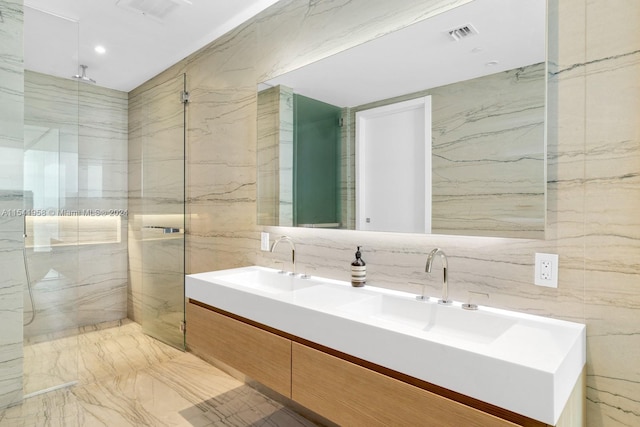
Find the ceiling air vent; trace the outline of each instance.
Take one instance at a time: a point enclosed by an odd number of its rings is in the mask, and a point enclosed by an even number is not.
[[[471,24],[467,24],[462,26],[457,27],[448,31],[449,36],[455,41],[459,41],[460,40],[465,39],[478,34],[477,29]]]
[[[181,5],[191,3],[190,1],[182,0],[117,0],[116,5],[125,9],[161,22],[172,12]]]

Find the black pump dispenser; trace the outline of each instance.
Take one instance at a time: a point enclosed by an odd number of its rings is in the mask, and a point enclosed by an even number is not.
[[[351,264],[351,282],[352,286],[357,287],[361,287],[365,285],[366,281],[366,263],[362,260],[360,251],[361,247],[359,245],[355,254],[355,260]]]

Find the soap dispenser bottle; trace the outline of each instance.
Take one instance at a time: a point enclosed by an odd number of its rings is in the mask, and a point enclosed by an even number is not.
[[[361,257],[360,246],[358,246],[355,255],[355,260],[351,264],[351,282],[352,286],[357,287],[361,287],[365,285],[366,281],[366,264]]]

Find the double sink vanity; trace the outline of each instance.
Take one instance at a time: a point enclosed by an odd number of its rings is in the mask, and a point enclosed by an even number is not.
[[[186,277],[187,315],[187,343],[190,350],[208,360],[225,364],[325,418],[342,425],[536,426],[555,425],[576,425],[575,420],[581,418],[585,359],[585,326],[581,324],[480,306],[477,310],[464,310],[461,304],[441,305],[434,299],[417,300],[414,294],[373,287],[355,288],[345,282],[315,277],[303,278],[263,267],[253,266],[191,275]]]

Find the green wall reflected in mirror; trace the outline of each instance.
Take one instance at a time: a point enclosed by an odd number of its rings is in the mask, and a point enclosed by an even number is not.
[[[294,94],[294,114],[293,118],[294,130],[294,226],[339,228],[340,218],[340,165],[341,131],[340,126],[342,111],[339,107],[300,95]]]

